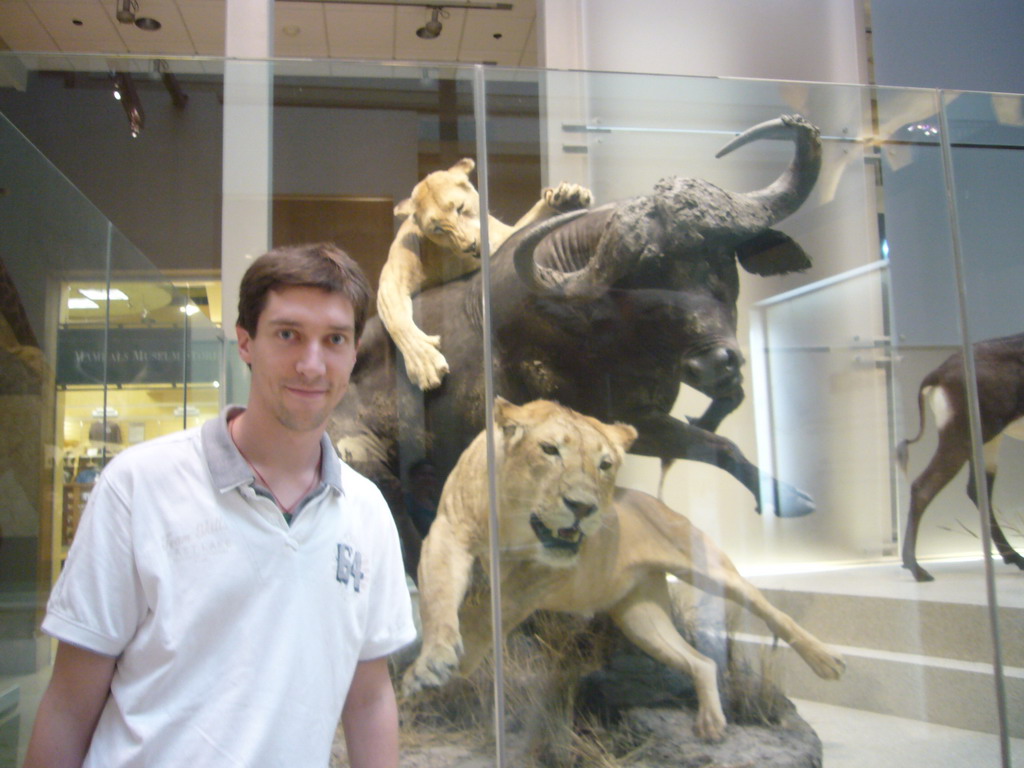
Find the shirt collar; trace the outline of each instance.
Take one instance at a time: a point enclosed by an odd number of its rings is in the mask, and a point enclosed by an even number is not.
[[[236,405],[228,405],[219,416],[204,423],[201,428],[201,439],[209,470],[215,487],[222,493],[237,487],[250,484],[255,480],[253,472],[235,445],[228,431],[228,421],[244,411],[244,407]],[[326,432],[321,436],[321,481],[339,494],[343,492],[341,480],[341,462]]]

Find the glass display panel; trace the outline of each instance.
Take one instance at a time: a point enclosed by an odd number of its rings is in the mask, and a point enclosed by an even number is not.
[[[891,455],[887,441],[877,439],[887,433],[889,420],[887,282],[886,263],[878,262],[756,304],[752,308],[751,348],[758,361],[751,364],[751,387],[764,405],[755,416],[762,464],[780,476],[806,478],[805,487],[825,514],[808,516],[806,528],[787,525],[788,520],[766,520],[761,547],[763,558],[750,564],[767,570],[830,564],[834,565],[878,561],[893,555],[897,538],[891,495]]]
[[[781,277],[740,271],[730,330],[744,377],[742,405],[727,410],[718,430],[763,474],[760,491],[722,453],[694,451],[695,462],[663,446],[660,462],[650,412],[675,418],[676,430],[723,413],[692,387],[678,335],[699,332],[651,306],[684,285],[694,314],[722,338],[715,307],[692,296],[711,293],[655,260],[709,258],[713,235],[685,251],[696,223],[670,240],[668,220],[637,246],[647,220],[617,208],[624,234],[596,214],[515,235],[493,260],[495,391],[517,403],[545,396],[607,421],[631,423],[641,433],[618,473],[614,520],[635,515],[631,499],[684,515],[705,534],[687,534],[682,549],[726,553],[768,600],[846,656],[847,671],[839,682],[821,680],[796,653],[768,649],[785,632],[719,599],[731,590],[712,580],[702,594],[668,578],[668,603],[687,615],[674,628],[722,668],[727,721],[743,723],[737,667],[780,686],[813,728],[825,730],[845,712],[978,730],[979,749],[996,759],[1000,750],[981,570],[963,571],[962,558],[978,563],[977,547],[947,523],[919,535],[919,549],[947,576],[945,588],[924,591],[900,565],[908,487],[895,458],[920,378],[916,369],[929,346],[945,338],[948,353],[960,343],[952,252],[955,232],[946,201],[935,93],[751,82],[540,72],[543,186],[576,181],[592,190],[594,207],[651,194],[660,178],[679,176],[700,179],[734,193],[770,188],[795,155],[792,141],[758,141],[715,159],[728,140],[759,122],[797,111],[820,129],[821,171],[805,201],[774,225],[802,247],[811,263]],[[584,747],[572,723],[597,702],[620,715],[632,705],[686,699],[674,678],[682,657],[644,636],[651,626],[671,634],[664,611],[650,615],[651,593],[638,610],[622,583],[586,570],[585,558],[526,580],[528,556],[573,559],[568,553],[595,551],[608,526],[589,531],[564,479],[559,511],[539,513],[540,470],[533,468],[524,500],[505,502],[501,459],[496,466],[504,583],[502,606],[508,627],[526,617],[524,594],[537,593],[531,609],[607,611],[644,655],[603,624],[576,623],[544,613],[512,634],[507,653],[526,648],[531,665],[505,666],[508,713],[518,730],[508,743],[560,765],[583,748],[629,754],[636,745],[588,720]],[[565,275],[606,257],[602,247],[613,237],[612,259],[650,243],[635,271],[615,272],[607,261],[596,279]],[[570,474],[568,449],[555,438],[562,416],[550,415],[534,453]],[[932,626],[939,605],[980,624],[938,644]],[[967,717],[935,688],[955,681],[974,697]],[[535,663],[555,690],[528,683],[529,699],[516,698],[516,679],[532,681]],[[907,750],[926,760],[934,745],[926,735],[905,741]],[[863,755],[887,749],[882,738],[845,745]],[[866,630],[871,615],[886,615],[886,629]],[[680,355],[658,367],[659,344]],[[730,213],[716,202],[716,224],[727,227]],[[687,200],[699,208],[708,195],[702,187]],[[673,576],[692,581],[695,566],[688,564]],[[628,548],[624,535],[616,539],[616,557]],[[512,445],[496,433],[499,456]],[[567,660],[582,645],[593,655]],[[580,223],[594,215],[596,234]],[[657,384],[659,369],[676,375]],[[769,477],[784,483],[775,497]],[[488,72],[488,88],[504,73]],[[689,207],[672,208],[682,221]],[[610,286],[593,284],[611,273]]]
[[[481,378],[484,367],[482,336],[466,337],[466,326],[480,322],[471,299],[461,302],[446,298],[454,283],[476,286],[477,307],[483,288],[478,275],[482,245],[477,212],[478,156],[472,71],[458,68],[346,67],[336,64],[291,62],[274,64],[272,234],[273,246],[325,241],[337,244],[361,265],[378,297],[365,330],[349,390],[327,429],[344,460],[377,483],[394,512],[415,605],[438,581],[415,583],[422,542],[436,515],[442,484],[466,443],[484,427],[482,393],[461,387],[465,377]],[[494,756],[493,667],[486,664],[466,681],[456,680],[444,689],[401,700],[403,750],[409,759],[429,751],[440,735],[454,752],[490,762]],[[443,372],[444,358],[430,354],[413,370],[414,356],[402,356],[393,345],[385,321],[395,335],[417,341],[421,333],[439,337],[439,348],[453,373]],[[397,687],[418,649],[414,647],[394,660],[392,667]],[[339,764],[345,764],[346,744],[339,728],[334,751]],[[518,207],[515,197],[492,196],[492,207]],[[489,600],[479,602],[489,623]],[[353,150],[363,142],[373,149]]]
[[[963,292],[971,341],[1013,333],[1016,220],[1009,211],[1019,182],[1019,97],[966,94],[926,91],[618,74],[278,60],[271,67],[267,246],[332,240],[361,263],[378,293],[387,294],[387,264],[415,222],[409,256],[436,267],[437,288],[410,286],[413,326],[436,336],[449,369],[432,388],[410,380],[411,348],[398,350],[378,316],[370,320],[350,393],[328,427],[342,457],[377,483],[394,510],[421,626],[429,594],[461,601],[459,574],[470,577],[463,651],[485,650],[477,672],[414,696],[418,644],[391,660],[402,713],[402,759],[504,765],[667,764],[657,750],[679,751],[682,742],[708,755],[758,718],[781,720],[832,766],[891,760],[897,739],[903,763],[937,764],[953,754],[995,765],[1002,747],[977,514],[965,495],[966,469],[932,502],[916,536],[918,560],[936,579],[919,583],[901,565],[912,488],[936,446],[934,417],[900,472],[897,446],[917,432],[917,391],[924,376],[963,345],[958,303]],[[167,64],[190,99],[183,111],[163,88],[154,59],[123,59],[146,107],[146,125],[133,139],[129,113],[113,102],[107,59],[63,57],[31,70],[24,91],[0,90],[2,157],[0,253],[27,316],[5,313],[4,349],[25,371],[1,412],[20,434],[43,435],[32,455],[7,472],[2,590],[18,608],[3,614],[4,659],[29,659],[30,673],[0,671],[0,695],[18,687],[17,725],[0,724],[24,744],[48,660],[37,633],[40,608],[75,528],[67,489],[129,444],[203,423],[226,402],[245,402],[249,376],[223,323],[229,290],[218,282],[225,250],[261,238],[255,218],[224,236],[222,172],[228,147],[252,137],[222,134],[226,62],[188,59]],[[716,158],[723,147],[750,127],[796,112],[820,131],[821,166],[805,199],[769,227],[782,234],[728,246],[750,261],[707,282],[715,233],[687,251],[701,222],[671,229],[688,207],[653,204],[603,245],[583,221],[605,206],[652,196],[662,179],[690,178],[739,196],[784,183],[803,129],[785,126]],[[461,219],[478,188],[491,214],[488,249],[479,240],[444,252],[425,242],[438,223],[404,202],[429,173],[448,170],[464,196],[446,212]],[[585,522],[609,503],[653,554],[660,581],[612,581],[625,566],[611,558],[573,581],[574,555],[621,524]],[[639,249],[640,272],[581,278],[568,299],[549,290],[557,275],[580,268],[603,249]],[[1011,541],[1019,543],[1016,440],[1004,440],[994,499]],[[445,485],[473,510],[473,562],[435,527]],[[784,641],[806,630],[846,658],[841,680],[823,680]],[[1019,751],[1020,658],[1011,641],[1002,643],[1009,747]],[[1003,637],[1021,624],[1013,567],[995,562]],[[575,422],[520,406],[539,397],[562,402],[605,423]],[[717,690],[726,724],[722,743],[691,738],[721,730],[714,713],[696,721],[696,700]],[[675,634],[725,671],[684,675]],[[545,238],[572,224],[575,233],[535,258],[544,270],[531,288],[523,269]],[[765,608],[760,617],[721,598],[749,596],[748,583],[802,630]],[[687,435],[672,453],[650,427],[659,419]],[[569,479],[584,442],[595,486]],[[489,649],[498,613],[509,631],[497,666]],[[563,211],[566,217],[514,259],[516,248]],[[770,275],[773,246],[782,249],[794,271]],[[718,214],[706,186],[683,201]],[[810,654],[826,677],[839,670],[832,653]],[[702,380],[701,354],[732,371]],[[496,605],[488,596],[492,562],[505,582]],[[649,703],[669,725],[660,730],[635,710]],[[42,351],[44,375],[32,379],[33,345]],[[68,351],[79,353],[78,379],[62,363]],[[30,179],[35,195],[25,196],[7,178]],[[346,765],[340,729],[331,764]],[[667,650],[650,639],[650,626],[672,639]],[[433,546],[426,579],[416,559]],[[493,458],[483,428],[493,415]],[[419,375],[440,372],[430,354]],[[490,256],[485,280],[476,251]],[[609,482],[625,490],[606,502]],[[714,752],[722,765],[743,760]]]
[[[1022,224],[1012,210],[1011,200],[1020,192],[1024,168],[1024,125],[1019,116],[1024,101],[1020,96],[972,93],[951,93],[946,95],[945,110],[950,132],[950,144],[964,274],[968,326],[972,343],[1021,334],[1020,321],[1008,309],[1012,297],[1024,282],[1024,269],[1012,245],[1021,235]],[[1008,471],[1000,474],[998,494],[992,498],[995,514],[1019,550],[1022,487],[1019,473]],[[997,463],[1010,468],[1020,462],[1021,454],[1020,439],[1009,439],[995,449]],[[984,367],[986,358],[982,357],[975,365]],[[1008,569],[1001,568],[997,570],[1004,578]],[[1004,433],[1011,437],[1016,433],[1012,428]]]
[[[1022,665],[1020,644],[1013,641],[1009,632],[1021,609],[1019,573],[1024,564],[1020,554],[1023,545],[1021,472],[1015,470],[1024,458],[1021,403],[1010,394],[1019,388],[1021,333],[1019,314],[1010,308],[1024,281],[1024,271],[1017,244],[1024,233],[1024,225],[1013,211],[1012,202],[1024,183],[1024,99],[1018,95],[948,92],[943,94],[944,118],[949,135],[948,146],[965,299],[964,314],[976,382],[978,419],[981,426],[981,461],[984,467],[977,475],[986,492],[976,491],[977,505],[966,491],[971,467],[963,467],[933,501],[955,505],[958,529],[979,553],[985,538],[991,539],[989,626],[1000,627],[998,657],[1007,701],[1001,715],[1006,724],[1006,750],[1011,749],[1010,740],[1024,736],[1018,672]],[[985,506],[993,513],[988,538],[982,533]]]
[[[3,551],[0,584],[2,593],[0,693],[4,697],[0,765],[20,765],[52,657],[52,642],[37,631],[45,601],[73,540],[82,509],[98,476],[112,457],[129,445],[198,424],[217,412],[221,359],[219,283],[207,279],[175,284],[161,273],[60,170],[5,117],[0,117],[3,201],[0,211],[0,248],[4,294],[2,431],[9,446],[3,450],[4,503],[0,506]],[[23,118],[25,104],[41,94],[31,89],[16,97],[13,112]],[[210,317],[212,296],[217,315]],[[31,120],[21,126],[32,132]]]
[[[49,644],[36,633],[41,609],[59,562],[60,543],[65,533],[61,514],[63,489],[62,447],[55,414],[56,397],[54,384],[61,278],[74,273],[86,279],[103,280],[108,226],[94,207],[70,186],[63,175],[5,118],[0,116],[0,186],[5,191],[0,204],[0,281],[3,287],[0,364],[0,441],[0,480],[3,500],[0,506],[0,695],[3,702],[0,718],[0,761],[13,765],[19,762],[19,738],[31,724],[40,692],[37,671],[46,670],[50,661]]]

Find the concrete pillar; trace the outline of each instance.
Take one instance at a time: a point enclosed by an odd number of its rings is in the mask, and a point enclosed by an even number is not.
[[[266,60],[273,55],[273,0],[227,0],[224,90],[224,98],[221,265],[223,300],[223,328],[228,341],[234,338],[239,280],[251,261],[269,249],[271,241],[273,65]]]

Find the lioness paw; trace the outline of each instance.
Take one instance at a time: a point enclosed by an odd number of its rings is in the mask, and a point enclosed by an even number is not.
[[[438,688],[444,685],[452,678],[453,674],[459,663],[458,654],[454,648],[448,647],[441,647],[423,651],[414,663],[407,671],[403,677],[402,690],[404,696],[411,697],[424,690],[431,688]]]
[[[846,669],[846,664],[841,655],[833,652],[821,643],[814,643],[798,640],[793,643],[793,647],[817,675],[821,678],[829,680],[839,679]]]
[[[440,386],[442,379],[450,370],[444,355],[436,348],[440,342],[440,337],[423,335],[414,341],[409,342],[402,350],[407,374],[410,381],[422,390],[426,391]]]
[[[592,204],[592,196],[590,190],[577,184],[562,181],[557,187],[545,189],[543,195],[544,201],[558,212],[565,212],[587,208]]]
[[[406,359],[407,372],[412,383],[424,391],[430,390],[440,386],[442,379],[450,370],[446,360],[443,355],[436,351],[428,360],[419,360],[410,365],[410,360]]]
[[[709,707],[702,707],[698,711],[693,730],[695,735],[700,739],[711,742],[721,741],[724,737],[726,728],[726,720],[723,712]]]

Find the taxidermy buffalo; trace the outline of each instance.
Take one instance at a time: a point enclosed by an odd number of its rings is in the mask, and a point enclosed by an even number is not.
[[[639,431],[631,452],[670,460],[689,459],[711,463],[730,473],[779,516],[797,516],[814,510],[807,495],[760,473],[732,442],[714,433],[720,422],[742,402],[742,357],[735,337],[739,283],[737,263],[757,275],[775,275],[808,268],[810,261],[797,244],[771,227],[797,210],[811,192],[821,165],[819,130],[799,116],[786,116],[751,128],[719,151],[720,156],[759,138],[787,138],[795,142],[795,157],[786,171],[766,189],[744,194],[730,193],[702,180],[670,178],[658,182],[653,193],[589,210],[571,212],[525,228],[512,235],[491,258],[491,309],[494,392],[516,403],[549,398],[606,422],[627,422]],[[380,485],[397,516],[406,543],[407,565],[414,573],[418,550],[402,513],[399,466],[427,455],[444,478],[485,423],[483,354],[482,275],[478,272],[421,293],[415,300],[419,324],[429,334],[440,334],[451,371],[440,387],[424,394],[409,384],[389,337],[376,319],[368,323],[348,393],[332,420],[330,431],[344,458]],[[712,398],[705,414],[687,423],[669,415],[683,382]]]

